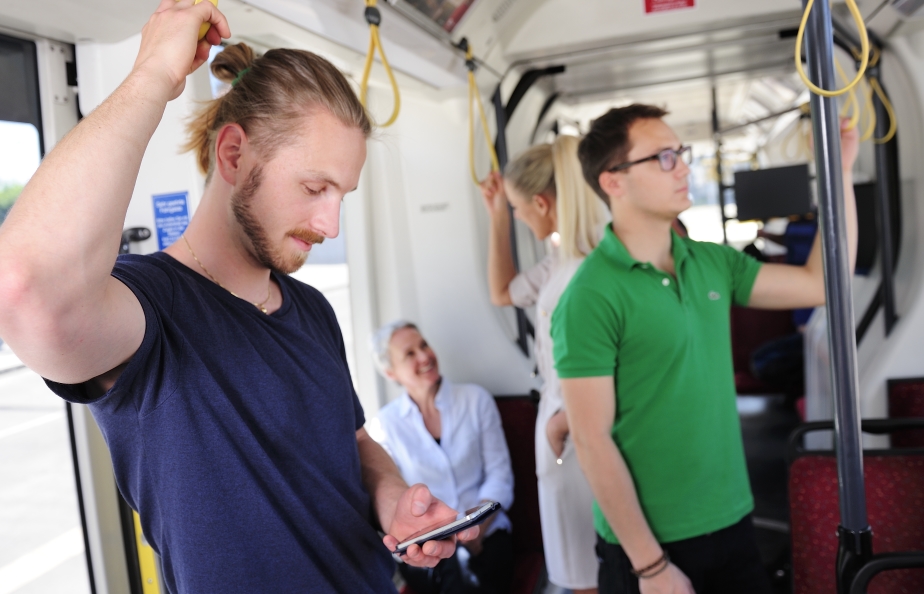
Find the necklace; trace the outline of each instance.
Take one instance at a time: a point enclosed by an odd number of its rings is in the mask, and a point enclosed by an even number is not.
[[[229,292],[233,296],[240,299],[243,299],[235,293],[221,284],[208,270],[198,258],[192,249],[185,234],[180,235],[183,239],[190,254],[205,273],[211,280],[221,288]],[[257,303],[253,302],[249,302],[260,310],[263,314],[268,314],[268,311],[265,305],[269,300],[271,296],[271,283],[268,287],[267,297],[261,302]]]

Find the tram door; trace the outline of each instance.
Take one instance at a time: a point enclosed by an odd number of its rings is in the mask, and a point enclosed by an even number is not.
[[[155,556],[142,537],[136,514],[122,501],[115,486],[108,450],[87,407],[67,405],[47,388],[41,377],[24,366],[0,336],[0,594],[43,594],[54,591],[75,594],[156,594],[160,593]],[[43,39],[24,39],[0,34],[0,226],[44,156],[79,120],[74,46]]]
[[[73,463],[68,413],[64,402],[50,392],[40,377],[22,364],[0,337],[0,535],[0,594],[24,594],[50,592],[91,593],[91,587]],[[43,122],[43,88],[40,82],[40,61],[50,62],[52,48],[58,52],[57,60],[65,74],[69,46],[0,35],[0,226],[37,167],[50,142],[47,133],[54,129],[54,122]],[[74,98],[59,93],[57,100],[66,103]],[[62,80],[61,87],[67,90],[67,80]]]

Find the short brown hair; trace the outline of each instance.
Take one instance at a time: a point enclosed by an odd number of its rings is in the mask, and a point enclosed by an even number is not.
[[[668,114],[666,110],[656,106],[641,104],[634,104],[624,107],[611,109],[593,122],[590,129],[579,145],[578,154],[585,180],[601,199],[608,202],[608,197],[601,187],[599,181],[600,174],[626,159],[632,147],[629,142],[629,130],[632,124],[641,119],[659,119]]]
[[[215,57],[210,69],[217,79],[233,84],[225,95],[209,102],[189,123],[187,129],[189,137],[182,150],[196,152],[198,167],[205,175],[211,175],[214,163],[216,133],[226,124],[235,123],[240,125],[265,159],[271,158],[275,147],[291,133],[293,121],[305,116],[314,108],[326,109],[344,124],[360,129],[367,138],[371,134],[372,126],[369,117],[344,75],[327,60],[311,52],[291,49],[273,49],[258,57],[248,45],[241,43],[227,47]]]

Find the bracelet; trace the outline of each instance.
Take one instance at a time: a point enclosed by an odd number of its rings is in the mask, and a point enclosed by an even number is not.
[[[634,569],[630,569],[631,573],[638,578],[644,578],[651,577],[663,571],[663,567],[659,569],[656,573],[649,575],[642,575],[656,568],[663,563],[665,567],[671,562],[667,551],[664,551],[661,557],[650,565],[638,570]]]
[[[638,579],[645,579],[652,578],[660,574],[666,570],[670,565],[670,560],[665,559],[663,566],[658,569],[652,573],[645,575],[640,575]]]

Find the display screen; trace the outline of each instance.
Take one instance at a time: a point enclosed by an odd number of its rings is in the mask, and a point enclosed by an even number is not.
[[[404,0],[408,5],[412,6],[425,15],[446,31],[451,33],[470,7],[474,4],[475,0]]]
[[[764,169],[752,171],[740,171],[735,173],[735,200],[738,209],[737,214],[738,220],[764,220],[775,217],[801,216],[811,212],[813,208],[809,180],[808,165],[799,165]]]

